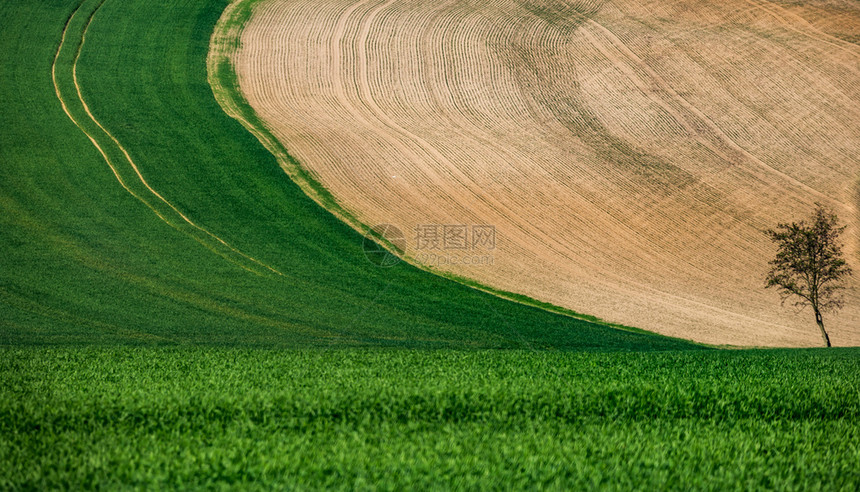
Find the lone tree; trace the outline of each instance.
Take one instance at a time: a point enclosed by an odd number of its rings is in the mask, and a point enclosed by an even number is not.
[[[778,246],[777,256],[769,263],[772,267],[766,278],[766,288],[777,287],[781,293],[783,303],[790,298],[795,298],[795,305],[802,309],[808,305],[812,307],[818,325],[827,347],[832,346],[825,330],[821,313],[840,309],[844,303],[839,291],[844,288],[841,281],[852,273],[844,258],[838,237],[846,228],[838,225],[838,219],[834,212],[818,202],[809,223],[802,221],[798,223],[785,224],[781,223],[775,228],[765,232]]]

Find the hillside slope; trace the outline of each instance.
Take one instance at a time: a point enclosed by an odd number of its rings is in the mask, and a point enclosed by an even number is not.
[[[620,323],[709,343],[769,346],[808,346],[821,344],[810,314],[780,307],[778,294],[763,289],[763,278],[774,249],[761,230],[808,214],[817,200],[834,207],[850,226],[846,239],[851,262],[858,267],[858,190],[860,143],[860,4],[838,0],[797,3],[744,0],[693,2],[646,1],[476,0],[471,2],[266,0],[256,6],[234,58],[241,88],[249,102],[287,149],[363,224],[392,223],[405,232],[414,262]],[[860,300],[855,281],[842,314],[827,319],[835,345],[860,345]],[[457,241],[481,224],[495,226],[497,245],[490,251]],[[452,247],[443,245],[444,225],[451,225]]]
[[[379,268],[362,253],[362,237],[307,198],[281,171],[272,155],[217,105],[207,80],[206,57],[214,25],[228,3],[203,0],[165,4],[141,1],[89,0],[52,2],[0,1],[0,34],[0,88],[4,101],[0,128],[0,345],[187,344],[277,347],[327,346],[494,347],[645,349],[689,347],[687,343],[639,333],[623,332],[498,299],[404,265]]]

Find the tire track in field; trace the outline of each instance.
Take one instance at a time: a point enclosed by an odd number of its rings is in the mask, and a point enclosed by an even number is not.
[[[127,192],[150,208],[159,218],[175,228],[163,215],[148,202],[132,190],[127,185],[120,175],[115,166],[102,147],[93,136],[86,131],[81,124],[71,113],[61,93],[56,73],[57,63],[61,52],[65,44],[69,26],[78,13],[84,2],[82,1],[76,9],[67,20],[63,30],[60,43],[54,57],[51,70],[53,83],[56,95],[66,115],[81,131],[91,142],[103,157],[119,183]]]
[[[184,230],[168,218],[166,214],[159,210],[149,201],[133,190],[123,178],[116,165],[94,135],[87,130],[78,118],[74,117],[63,95],[57,75],[57,64],[66,44],[70,26],[87,1],[82,1],[67,20],[62,32],[61,41],[56,51],[51,70],[56,95],[64,111],[69,118],[87,137],[105,160],[120,185],[131,195],[150,209],[165,223],[176,230],[190,236],[196,241],[214,253],[249,272],[261,275],[253,266],[261,267],[265,270],[279,276],[285,276],[282,272],[242,252],[217,235],[196,223],[151,186],[145,178],[127,150],[112,133],[107,130],[91,111],[83,95],[77,76],[77,65],[85,43],[88,30],[96,14],[107,1],[102,0],[89,15],[85,22],[71,66],[71,74],[77,101],[83,108],[87,118],[99,128],[113,143],[122,154],[139,181],[152,196],[165,205],[186,224],[210,239],[215,241],[216,245],[210,244],[198,235]],[[217,245],[226,248],[232,255],[216,250]],[[230,256],[237,256],[250,262],[251,266],[240,260]]]

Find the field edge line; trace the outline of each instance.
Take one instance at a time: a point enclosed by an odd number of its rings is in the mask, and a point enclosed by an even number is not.
[[[331,192],[285,148],[251,106],[241,91],[232,58],[241,45],[241,34],[253,14],[253,9],[265,0],[232,0],[217,22],[210,40],[207,62],[207,78],[215,99],[227,115],[236,120],[252,134],[274,157],[287,176],[311,199],[328,212],[360,234],[370,237],[378,244],[410,265],[429,274],[448,280],[501,299],[592,324],[616,330],[677,340],[709,348],[736,348],[732,346],[717,346],[664,335],[639,328],[609,322],[594,316],[584,314],[521,294],[501,290],[468,278],[445,272],[441,272],[420,263],[412,256],[403,254],[391,243],[373,232],[372,228],[360,220],[356,215],[340,204]]]

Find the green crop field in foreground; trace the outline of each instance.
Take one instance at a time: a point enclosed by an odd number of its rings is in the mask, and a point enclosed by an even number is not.
[[[0,364],[0,488],[185,487],[238,486],[243,488],[320,487],[364,488],[530,488],[541,485],[571,490],[599,486],[627,489],[739,489],[856,490],[860,483],[860,374],[857,350],[564,353],[516,351],[451,351],[363,349],[284,351],[201,348],[137,348],[104,349],[5,349]]]

